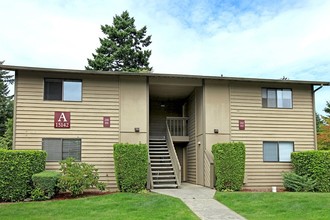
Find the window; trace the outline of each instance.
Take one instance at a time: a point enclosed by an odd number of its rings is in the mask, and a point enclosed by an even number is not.
[[[290,162],[291,160],[291,154],[294,150],[294,146],[293,142],[263,142],[263,160],[266,162]]]
[[[263,88],[262,91],[262,107],[267,108],[292,108],[292,90],[290,89],[279,89]]]
[[[79,139],[69,139],[49,138],[44,138],[42,141],[42,147],[47,153],[47,157],[46,161],[60,161],[65,159],[68,157],[72,157],[76,159],[74,160],[80,161],[81,159],[81,140]]]
[[[45,79],[44,82],[44,100],[49,100],[70,101],[81,101],[82,99],[82,81],[80,80],[73,80],[53,79]]]

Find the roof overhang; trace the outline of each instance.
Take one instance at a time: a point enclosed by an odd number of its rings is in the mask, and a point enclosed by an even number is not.
[[[215,76],[192,75],[182,74],[172,74],[154,73],[150,73],[122,72],[108,71],[86,70],[65,69],[34,67],[22,66],[4,65],[0,65],[0,70],[17,71],[41,72],[61,73],[74,74],[100,75],[105,75],[128,76],[154,77],[180,78],[201,79],[221,80],[230,81],[258,82],[269,83],[277,83],[300,84],[305,84],[314,85],[329,86],[330,82],[315,81],[293,80],[272,79],[252,78],[231,77]]]

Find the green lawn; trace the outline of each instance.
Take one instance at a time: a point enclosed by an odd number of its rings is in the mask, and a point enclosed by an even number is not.
[[[236,192],[232,193],[216,192],[215,198],[219,201],[243,216],[250,220],[256,220],[260,219],[265,220],[274,219],[279,220],[283,219],[298,220],[302,219],[307,220],[311,219],[313,220],[330,219],[330,193],[292,193],[288,192],[282,193],[268,193]]]
[[[25,219],[68,219],[72,220],[77,219],[188,219],[198,219],[196,215],[180,200],[172,197],[150,193],[141,194],[119,193],[100,196],[82,198],[78,199],[37,202],[26,202],[6,204],[0,204],[0,220]]]

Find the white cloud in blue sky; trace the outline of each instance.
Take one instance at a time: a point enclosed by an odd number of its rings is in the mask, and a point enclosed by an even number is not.
[[[278,79],[285,76],[291,79],[330,81],[330,1],[324,0],[284,0],[274,1],[262,0],[250,1],[226,0],[192,1],[184,0],[180,1],[130,0],[113,1],[107,0],[63,1],[29,0],[0,1],[1,12],[0,17],[0,60],[6,60],[5,64],[65,68],[84,69],[88,59],[99,44],[98,38],[103,36],[100,30],[100,24],[111,24],[113,16],[127,10],[135,17],[137,27],[147,26],[148,34],[152,35],[152,55],[150,60],[155,72],[209,75],[218,75],[248,77],[273,78]],[[330,100],[330,88],[323,88],[317,92],[316,99],[317,112],[321,112],[326,100]]]

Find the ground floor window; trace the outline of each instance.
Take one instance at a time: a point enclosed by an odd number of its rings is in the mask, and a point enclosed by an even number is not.
[[[294,143],[292,142],[272,142],[266,141],[264,142],[263,143],[263,160],[266,162],[290,162],[291,160],[291,154],[294,150]]]
[[[43,138],[42,141],[42,149],[46,151],[47,153],[47,157],[46,161],[60,161],[65,159],[68,157],[72,157],[76,159],[74,160],[81,161],[81,139],[71,139],[51,138]]]

